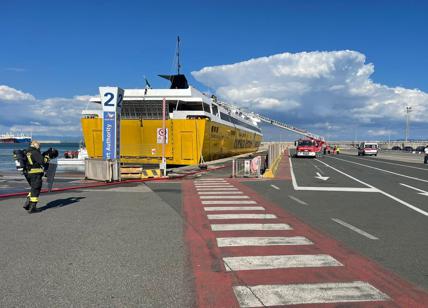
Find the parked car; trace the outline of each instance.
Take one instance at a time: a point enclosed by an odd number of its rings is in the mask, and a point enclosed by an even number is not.
[[[390,149],[393,150],[401,150],[401,147],[399,146],[394,146]]]
[[[412,152],[414,150],[413,147],[409,146],[405,146],[403,149],[403,151],[410,152]]]
[[[417,152],[424,153],[425,146],[420,146],[416,147],[415,151]]]
[[[371,142],[363,142],[359,145],[358,150],[358,156],[371,155],[377,156],[379,147],[377,143]]]

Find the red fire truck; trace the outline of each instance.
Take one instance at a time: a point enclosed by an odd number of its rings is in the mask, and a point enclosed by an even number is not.
[[[296,141],[296,157],[312,157],[314,158],[320,155],[323,143],[322,141],[313,139],[311,138],[303,138],[305,139],[300,139]]]

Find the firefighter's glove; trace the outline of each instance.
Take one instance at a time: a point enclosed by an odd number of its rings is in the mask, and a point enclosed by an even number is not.
[[[45,157],[46,157],[47,155],[48,159],[54,159],[58,157],[58,153],[59,154],[57,149],[53,148],[49,148],[49,149],[41,154]]]

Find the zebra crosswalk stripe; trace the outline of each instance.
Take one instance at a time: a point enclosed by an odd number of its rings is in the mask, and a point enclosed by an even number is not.
[[[292,230],[292,228],[287,224],[282,223],[262,224],[263,223],[255,224],[251,224],[248,223],[244,224],[211,224],[211,230],[214,231],[238,231],[255,230],[259,231],[270,230]]]
[[[293,268],[318,267],[324,267],[343,266],[341,263],[331,256],[323,254],[317,255],[279,255],[257,256],[229,257],[224,257],[223,260],[225,265],[226,271],[258,270],[276,269]]]
[[[231,206],[221,207],[217,207],[213,206],[215,207],[204,207],[204,210],[207,211],[264,211],[265,209],[264,207],[258,206]]]
[[[213,204],[257,204],[257,202],[256,201],[248,200],[204,200],[203,199],[202,204],[206,205]]]
[[[217,238],[217,243],[218,247],[225,247],[248,246],[271,246],[294,245],[310,245],[314,243],[305,237],[301,236],[295,236],[293,237],[233,237]]]
[[[216,220],[216,219],[220,220],[225,219],[273,219],[277,218],[277,216],[273,214],[210,214],[206,216],[211,220]]]
[[[239,194],[243,194],[243,192],[239,191],[227,191],[221,190],[223,191],[198,191],[198,194],[201,195],[220,195],[218,194],[226,195]]]
[[[236,196],[218,195],[213,195],[209,196],[200,196],[200,199],[249,199],[249,197],[247,196]]]
[[[233,287],[234,292],[239,303],[240,307],[260,307],[279,306],[303,304],[319,304],[336,303],[357,302],[380,301],[390,300],[389,296],[380,291],[367,282],[359,281],[351,282],[302,284],[274,285],[238,286]]]

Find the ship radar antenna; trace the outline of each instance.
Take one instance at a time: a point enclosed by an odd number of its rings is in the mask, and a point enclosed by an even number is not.
[[[181,66],[180,61],[180,38],[181,37],[177,36],[177,55],[176,53],[177,57],[177,74],[180,75],[180,70]]]

